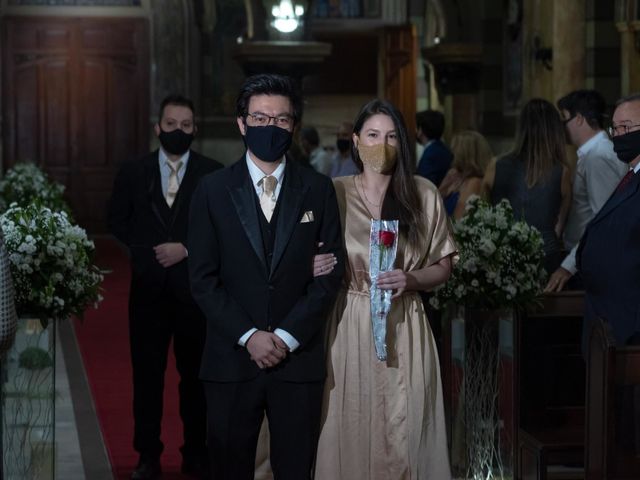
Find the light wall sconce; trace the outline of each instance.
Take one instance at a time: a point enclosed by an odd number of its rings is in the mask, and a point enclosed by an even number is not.
[[[272,7],[271,13],[273,18],[271,25],[277,30],[282,33],[290,33],[294,31],[302,24],[304,12],[304,7],[300,5],[294,5],[291,0],[281,0],[279,4]]]
[[[539,35],[535,35],[533,38],[533,57],[534,61],[541,63],[544,68],[550,71],[553,69],[552,64],[553,56],[553,52],[551,47],[542,47],[542,42]]]

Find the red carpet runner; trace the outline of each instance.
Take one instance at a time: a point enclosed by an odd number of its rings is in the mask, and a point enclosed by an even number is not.
[[[133,432],[132,405],[132,377],[128,335],[128,316],[127,309],[130,274],[128,260],[125,253],[112,239],[98,239],[96,243],[97,256],[96,263],[100,268],[112,271],[105,276],[103,295],[104,299],[97,310],[91,308],[87,310],[83,322],[75,321],[75,328],[103,435],[116,479],[128,479],[139,458],[132,446]],[[176,480],[185,478],[179,474],[181,458],[178,447],[182,444],[182,429],[178,409],[177,389],[178,381],[174,358],[171,354],[165,380],[164,415],[162,426],[162,438],[165,448],[161,459],[164,480]]]

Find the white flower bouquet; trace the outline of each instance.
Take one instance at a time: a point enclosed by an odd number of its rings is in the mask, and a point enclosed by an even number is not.
[[[88,239],[85,230],[71,223],[66,212],[57,212],[36,203],[21,207],[14,203],[0,217],[0,226],[3,232],[16,294],[16,307],[20,316],[30,315],[43,319],[63,319],[72,315],[81,316],[87,306],[101,301],[100,286],[103,279],[103,272],[91,262],[95,248],[93,242]]]
[[[16,203],[21,206],[25,206],[35,202],[38,202],[54,211],[63,211],[70,212],[68,205],[63,199],[64,186],[56,182],[50,180],[46,174],[36,165],[30,162],[22,162],[17,164],[6,172],[5,176],[0,181],[0,211],[5,211],[9,204]]]
[[[515,220],[511,206],[505,198],[494,207],[475,195],[467,201],[466,215],[454,224],[454,233],[460,252],[460,260],[456,265],[448,282],[437,289],[430,300],[431,304],[438,309],[451,305],[464,305],[471,308],[489,309],[525,307],[536,303],[541,292],[546,273],[542,266],[544,254],[542,237],[538,230],[523,222]]]

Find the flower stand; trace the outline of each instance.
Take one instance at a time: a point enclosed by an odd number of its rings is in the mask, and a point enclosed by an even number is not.
[[[5,480],[50,479],[54,478],[54,405],[56,322],[50,320],[45,327],[38,319],[29,319],[21,318],[18,322],[15,342],[2,361],[2,388],[1,392],[2,414],[3,471]]]
[[[451,461],[454,477],[480,480],[513,478],[515,437],[514,432],[515,407],[513,400],[516,386],[513,377],[514,354],[513,341],[514,312],[510,310],[482,311],[460,307],[446,312],[444,316],[446,334],[444,340],[446,345],[443,351],[443,382],[451,448]]]

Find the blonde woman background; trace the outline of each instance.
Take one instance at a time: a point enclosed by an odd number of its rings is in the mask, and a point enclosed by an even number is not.
[[[439,188],[447,213],[455,219],[461,218],[465,213],[465,205],[468,198],[472,195],[482,195],[482,182],[485,171],[493,156],[492,150],[484,136],[477,131],[466,130],[454,134],[450,146],[453,156],[452,168],[448,172]]]

